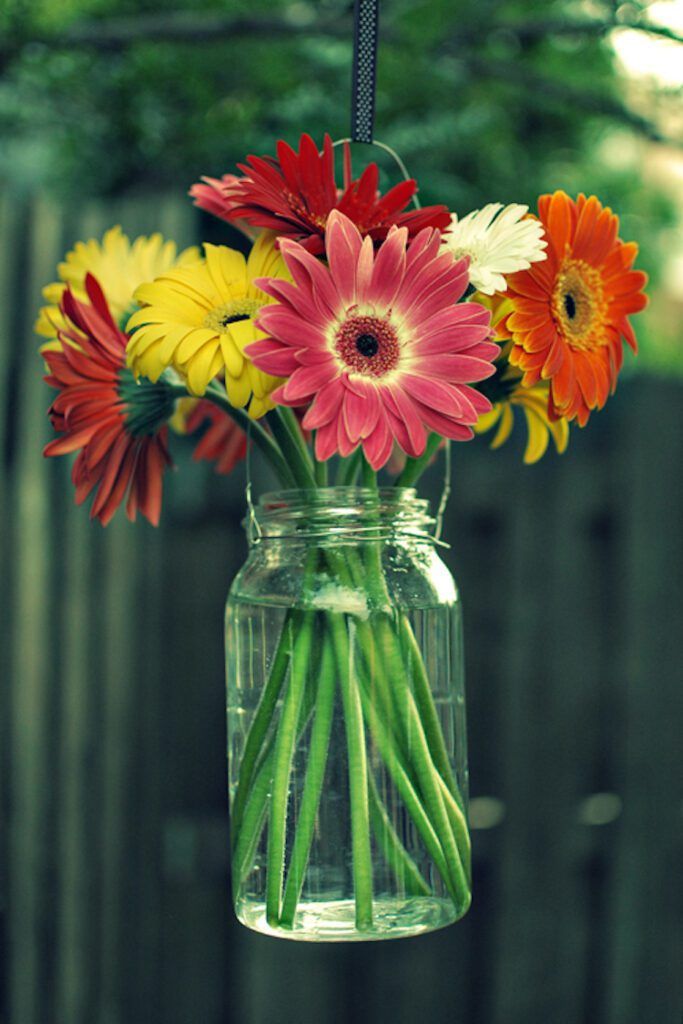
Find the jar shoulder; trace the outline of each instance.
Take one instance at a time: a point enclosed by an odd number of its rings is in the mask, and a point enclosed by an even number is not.
[[[317,608],[358,613],[378,594],[377,555],[367,548],[360,549],[352,545],[340,545],[330,548],[309,549],[302,545],[295,550],[258,545],[252,549],[246,562],[236,577],[230,590],[229,601]],[[459,599],[457,586],[451,572],[431,544],[407,545],[384,544],[381,553],[381,588],[391,604],[406,608],[423,608],[456,604]]]

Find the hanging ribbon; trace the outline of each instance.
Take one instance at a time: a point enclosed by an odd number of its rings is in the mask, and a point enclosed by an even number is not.
[[[351,122],[351,139],[355,142],[371,143],[373,140],[378,36],[379,0],[355,0],[353,73]]]

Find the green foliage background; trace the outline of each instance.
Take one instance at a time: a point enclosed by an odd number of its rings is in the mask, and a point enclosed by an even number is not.
[[[303,129],[320,139],[326,129],[336,138],[348,133],[352,9],[340,0],[310,3],[287,0],[186,0],[169,4],[154,0],[8,0],[0,15],[2,76],[0,80],[0,184],[9,189],[46,189],[57,198],[185,189],[202,175],[226,172],[248,152],[271,153],[278,136],[294,142]],[[662,116],[644,117],[633,105],[634,85],[620,78],[609,42],[611,28],[636,21],[644,14],[637,6],[536,0],[384,0],[376,120],[377,137],[396,148],[420,182],[423,201],[444,201],[461,214],[490,200],[533,202],[539,193],[561,187],[572,193],[595,192],[622,215],[622,236],[639,239],[655,296],[678,217],[675,201],[645,179],[641,168],[652,148],[663,146]],[[681,336],[657,303],[639,321],[645,364],[676,369]],[[396,170],[379,154],[386,184]]]

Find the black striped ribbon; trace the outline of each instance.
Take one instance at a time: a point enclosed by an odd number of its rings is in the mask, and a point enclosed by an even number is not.
[[[351,122],[351,141],[369,143],[373,142],[374,123],[379,11],[379,0],[355,0],[353,74]]]

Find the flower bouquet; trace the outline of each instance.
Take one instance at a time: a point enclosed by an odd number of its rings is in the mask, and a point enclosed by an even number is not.
[[[238,227],[252,243],[247,255],[221,244],[178,251],[158,235],[130,242],[118,227],[68,253],[37,322],[49,384],[58,392],[48,412],[58,437],[45,448],[48,456],[78,452],[72,471],[77,503],[92,497],[91,515],[106,525],[124,500],[128,517],[159,521],[164,471],[170,466],[169,432],[201,433],[194,457],[214,460],[219,472],[229,473],[252,445],[269,461],[282,490],[263,496],[247,518],[251,553],[231,588],[226,617],[233,887],[237,916],[251,928],[293,938],[333,940],[404,936],[439,927],[465,914],[471,899],[461,620],[458,591],[439,555],[435,520],[414,487],[442,447],[492,431],[494,449],[511,436],[517,408],[524,411],[528,433],[524,462],[541,459],[551,438],[558,452],[566,450],[571,422],[583,426],[615,389],[625,342],[637,349],[629,317],[644,307],[645,274],[632,268],[638,247],[618,238],[618,218],[595,197],[572,199],[560,191],[540,197],[536,216],[524,206],[493,203],[460,218],[443,206],[418,207],[415,180],[403,180],[382,196],[374,162],[354,178],[348,144],[343,149],[343,183],[338,185],[333,142],[326,136],[321,150],[304,134],[297,151],[280,141],[275,158],[251,156],[236,175],[205,179],[190,190],[197,205]]]

